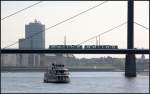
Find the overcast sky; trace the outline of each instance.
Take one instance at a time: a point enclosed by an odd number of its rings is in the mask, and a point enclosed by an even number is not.
[[[127,21],[127,1],[108,1],[108,2],[98,7],[79,16],[67,22],[46,31],[46,47],[47,49],[49,45],[55,44],[62,45],[63,43],[65,33],[67,37],[67,44],[71,44],[75,45],[91,37],[99,34]],[[34,21],[34,19],[36,19],[46,26],[46,28],[47,28],[59,22],[77,14],[87,9],[103,2],[104,1],[43,1],[43,2],[35,6],[11,17],[7,19],[1,21],[1,48],[2,48],[14,42],[18,41],[18,39],[23,38],[24,38],[25,32],[25,24],[27,24],[30,22]],[[102,36],[101,37],[101,44],[104,45],[118,45],[120,49],[121,48],[126,48],[127,46],[127,24],[126,24]],[[135,1],[135,6],[134,10],[135,12],[134,17],[134,21],[143,25],[146,27],[149,27],[149,2],[147,1]],[[39,1],[2,1],[1,4],[1,18],[2,18],[16,11],[24,8],[37,2]],[[149,30],[146,29],[139,26],[135,24],[134,26],[135,37],[134,44],[135,48],[149,48]],[[90,44],[96,44],[95,39],[92,40],[86,43],[87,45]],[[18,47],[18,44],[15,45],[11,47],[13,48]],[[76,56],[83,57],[87,55],[85,55],[78,55]],[[93,55],[89,55],[89,57],[96,57]]]

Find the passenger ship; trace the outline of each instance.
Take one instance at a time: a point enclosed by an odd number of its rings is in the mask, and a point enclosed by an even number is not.
[[[48,68],[48,70],[44,75],[44,82],[47,83],[66,83],[70,82],[69,73],[67,67],[66,69],[64,64],[60,64],[52,63],[51,67]]]

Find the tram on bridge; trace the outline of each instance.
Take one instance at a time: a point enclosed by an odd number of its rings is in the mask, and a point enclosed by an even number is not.
[[[79,50],[83,49],[81,50],[92,49],[118,49],[118,46],[116,45],[83,45],[85,46],[79,45],[49,45],[49,49],[81,49]]]

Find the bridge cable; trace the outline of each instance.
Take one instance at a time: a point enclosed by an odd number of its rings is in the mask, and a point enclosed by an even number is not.
[[[43,2],[44,1],[40,1],[36,3],[27,7],[17,11],[1,19],[2,20],[4,20],[14,15],[19,13],[32,7],[38,4]]]
[[[94,39],[94,38],[104,34],[109,32],[125,24],[126,23],[128,22],[125,22],[125,23],[118,25],[118,26],[111,29],[107,31],[95,36],[88,39],[84,41],[77,45],[80,45],[92,39]],[[146,29],[150,29],[136,22],[133,22],[136,24]]]
[[[133,22],[136,24],[148,30],[150,28],[145,27],[145,26],[140,24],[136,22]]]
[[[128,22],[125,22],[121,24],[106,31],[99,34],[88,39],[78,44],[79,45],[80,45],[90,40],[94,39],[94,38],[99,36],[102,35],[103,35],[109,32],[115,30],[113,29],[117,29],[117,28],[122,26]]]
[[[97,7],[104,4],[105,3],[109,1],[105,1],[101,3],[88,9],[77,14],[69,18],[58,23],[49,27],[50,28],[45,29],[45,31],[40,32],[42,31],[36,33],[33,35],[26,38],[27,39],[34,37],[34,36],[46,31],[47,30],[48,30],[59,25],[68,21],[78,16],[80,16],[80,15],[89,11],[96,8]],[[5,49],[14,45],[18,43],[20,41],[17,41],[13,43],[9,45],[8,45],[1,49]],[[23,39],[22,41],[24,41]]]

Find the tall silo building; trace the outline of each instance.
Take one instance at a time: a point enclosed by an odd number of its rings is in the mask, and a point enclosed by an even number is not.
[[[25,25],[25,39],[20,39],[19,42],[19,49],[45,49],[45,31],[44,33],[45,29],[45,25],[41,24],[39,21],[35,20],[34,22],[30,22],[29,24]]]
[[[41,24],[39,21],[35,20],[34,22],[30,22],[30,23],[25,25],[25,38],[23,39],[19,39],[19,49],[28,49],[32,50],[41,49],[45,49],[45,25]],[[18,63],[22,63],[21,64],[25,61],[23,61],[22,57],[28,57],[28,65],[31,66],[39,66],[40,64],[40,54],[20,54],[19,57]],[[22,60],[20,60],[21,58]],[[20,62],[21,61],[23,62]]]

